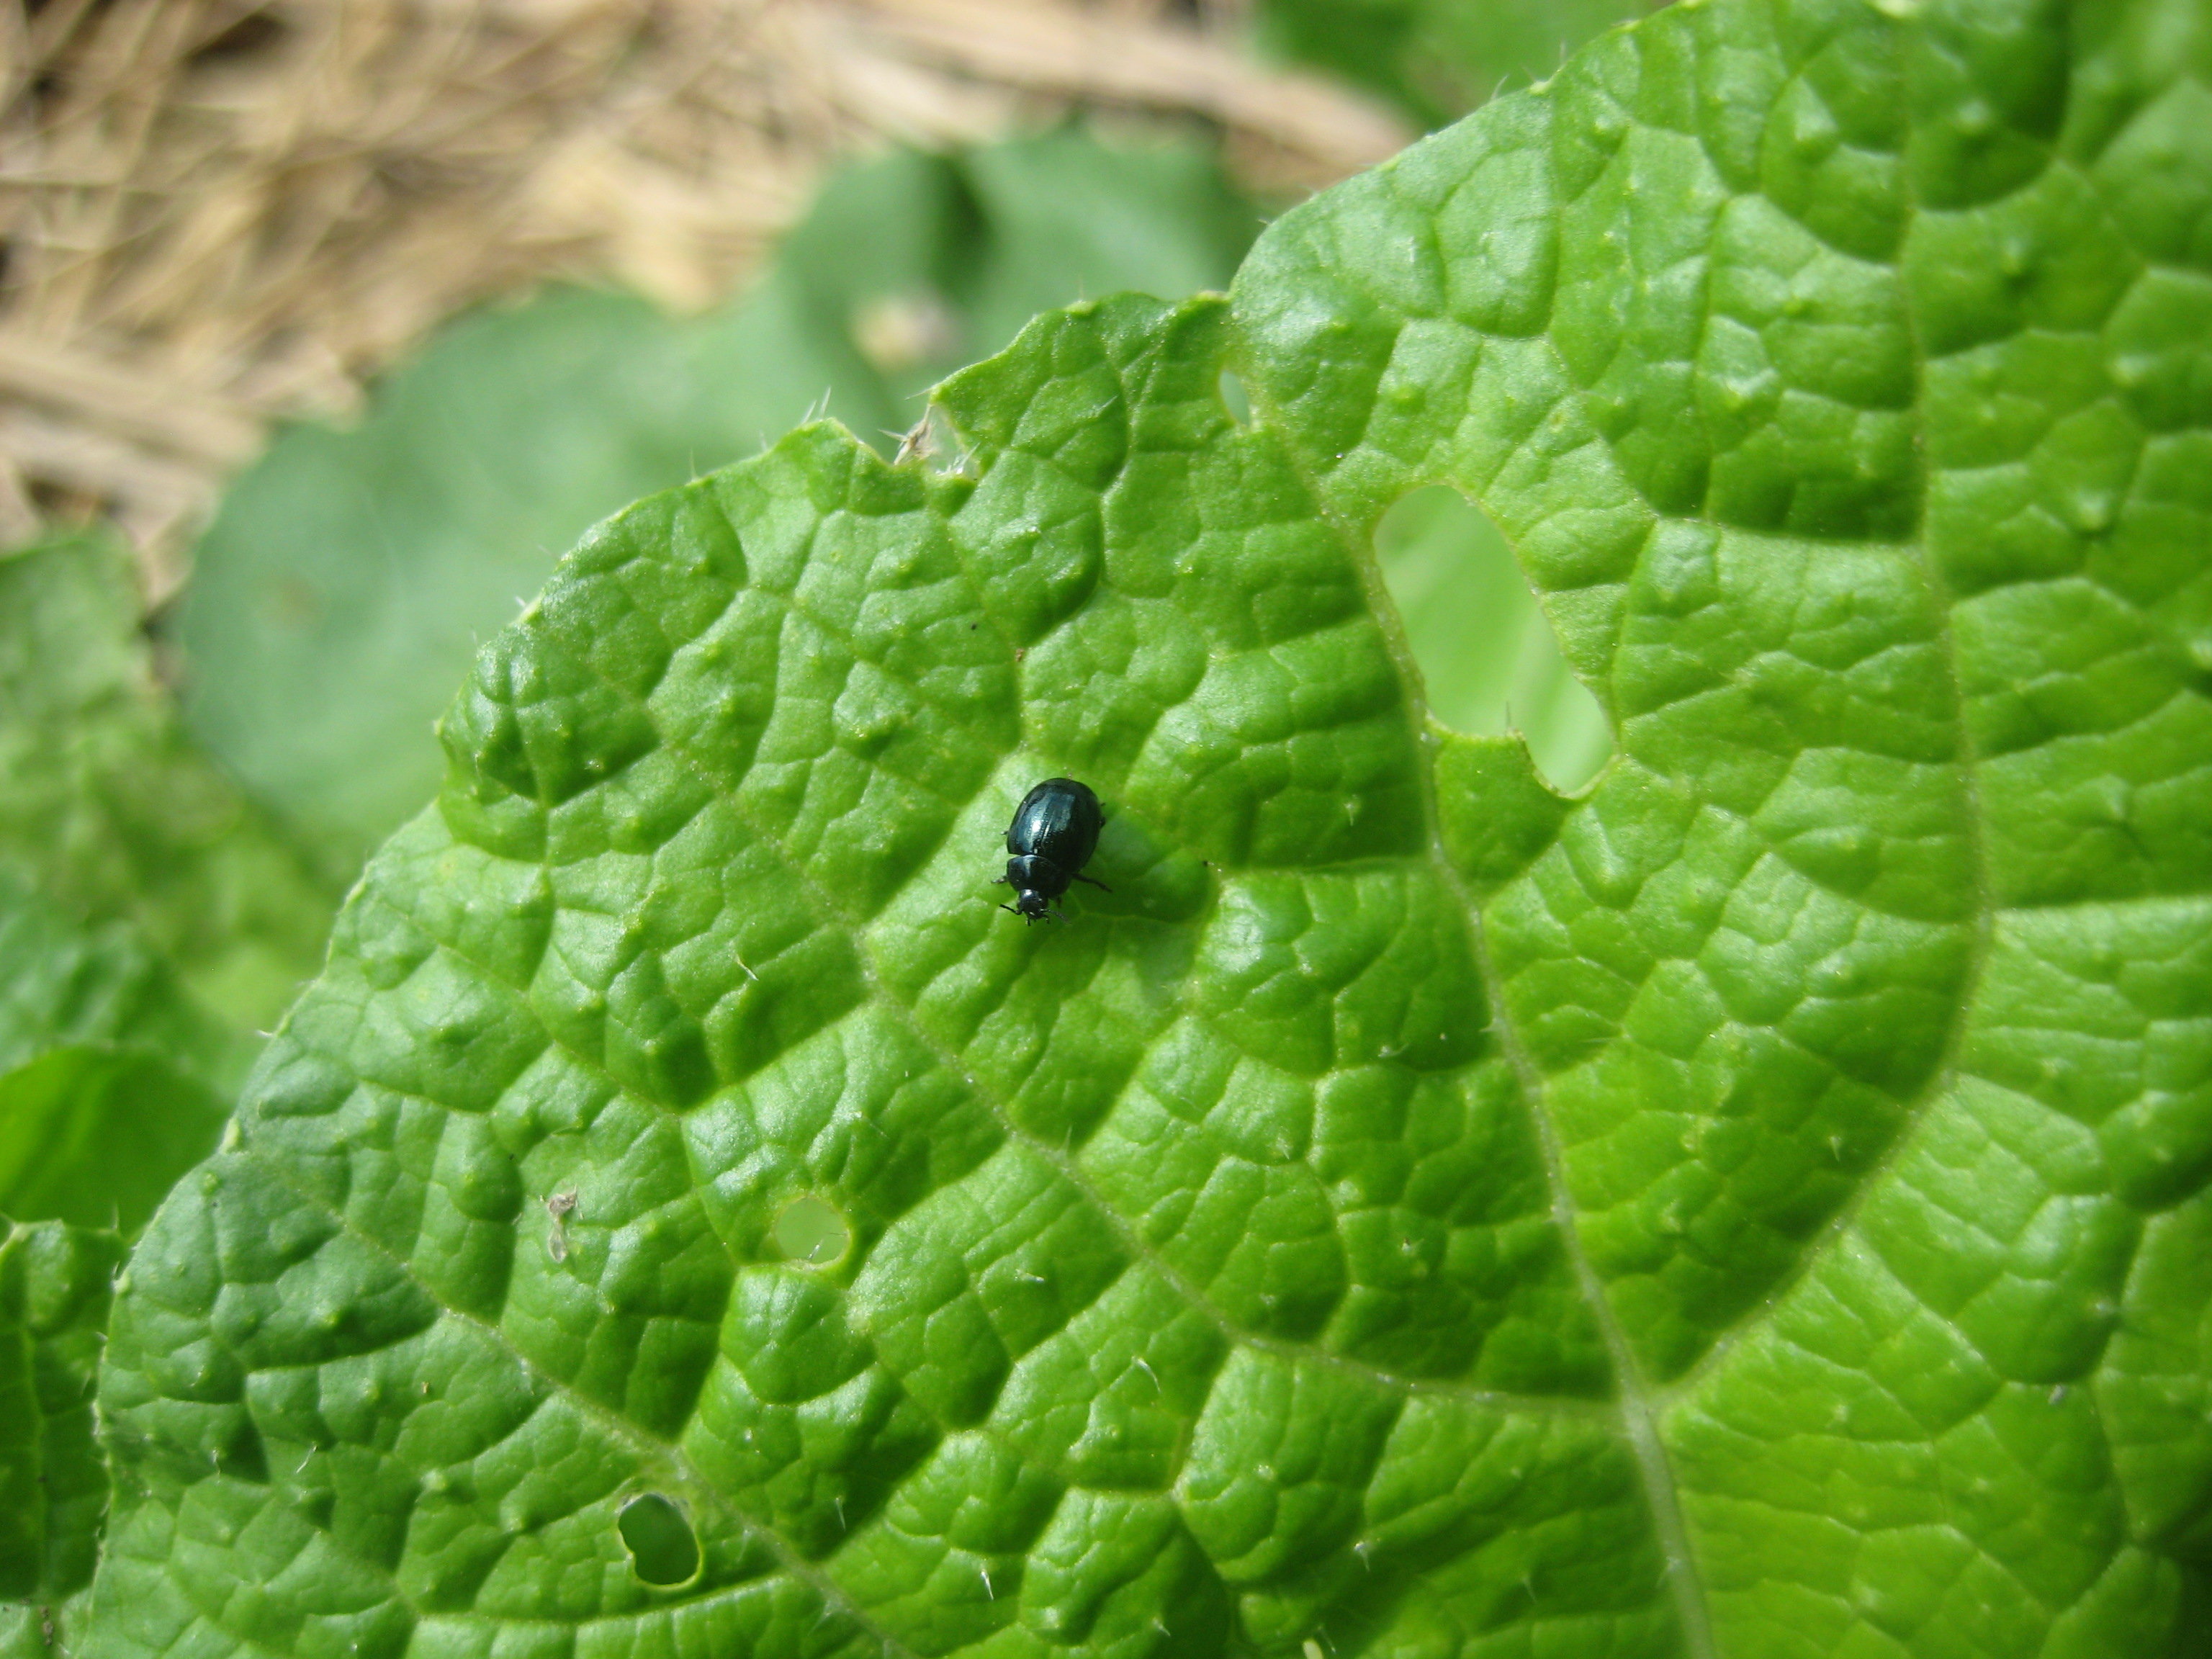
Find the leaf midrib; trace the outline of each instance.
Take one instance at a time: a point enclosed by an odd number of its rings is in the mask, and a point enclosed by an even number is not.
[[[1682,1402],[1739,1342],[1765,1326],[1756,1311],[1717,1336],[1680,1376],[1656,1387],[1647,1382],[1579,1238],[1577,1214],[1565,1182],[1561,1149],[1544,1103],[1547,1087],[1515,1024],[1479,909],[1443,847],[1433,765],[1421,766],[1421,784],[1432,864],[1463,908],[1500,1044],[1522,1087],[1543,1156],[1555,1218],[1577,1281],[1615,1364],[1623,1433],[1636,1455],[1692,1659],[1719,1659],[1671,1465],[1657,1431],[1658,1415]],[[1912,346],[1913,394],[1910,402],[1919,480],[1912,530],[1893,544],[1909,550],[1925,585],[1944,681],[1950,694],[1960,806],[1972,879],[1971,937],[1945,1039],[1929,1077],[1908,1103],[1893,1143],[1861,1176],[1851,1195],[1771,1288],[1760,1307],[1769,1311],[1836,1249],[1892,1170],[1908,1156],[1928,1110],[1954,1086],[1990,951],[1995,915],[1978,754],[1967,723],[1953,617],[1956,598],[1929,551],[1924,335],[1911,289],[1899,270],[1899,303]],[[1267,393],[1265,377],[1245,375],[1256,419],[1269,418],[1322,517],[1336,532],[1364,586],[1401,682],[1424,757],[1434,752],[1421,717],[1427,712],[1425,687],[1370,543],[1331,504],[1312,464]],[[1896,261],[1923,210],[1907,168],[1900,170],[1906,199]],[[1792,538],[1863,545],[1864,538]],[[1569,375],[1569,398],[1579,402],[1589,395]],[[1656,520],[1669,518],[1645,500]]]
[[[1320,518],[1331,527],[1358,574],[1397,673],[1416,754],[1429,861],[1440,883],[1455,898],[1468,933],[1499,1048],[1513,1070],[1544,1164],[1552,1217],[1578,1290],[1592,1313],[1615,1373],[1614,1414],[1637,1467],[1690,1659],[1718,1659],[1670,1468],[1656,1434],[1651,1403],[1626,1337],[1580,1243],[1575,1210],[1562,1173],[1561,1154],[1548,1115],[1541,1108],[1543,1085],[1511,1018],[1477,904],[1443,846],[1425,690],[1371,544],[1332,505],[1304,450],[1293,441],[1260,375],[1244,375],[1255,428],[1270,420],[1289,463],[1304,483]]]

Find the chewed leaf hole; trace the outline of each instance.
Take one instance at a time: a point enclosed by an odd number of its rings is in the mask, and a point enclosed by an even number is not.
[[[1251,406],[1248,392],[1242,380],[1233,371],[1225,369],[1220,373],[1217,384],[1217,392],[1223,408],[1231,419],[1241,426],[1249,424],[1251,418]]]
[[[679,1506],[659,1493],[647,1493],[634,1498],[622,1507],[617,1516],[617,1531],[640,1581],[658,1588],[680,1587],[691,1582],[699,1571],[702,1553],[693,1528]]]
[[[1611,729],[1598,700],[1570,671],[1552,628],[1501,535],[1483,514],[1455,491],[1441,486],[1416,490],[1391,507],[1376,530],[1376,547],[1387,587],[1399,610],[1436,719],[1474,736],[1522,732],[1537,765],[1555,788],[1570,793],[1588,782],[1611,753]]]
[[[783,1211],[775,1224],[772,1235],[776,1249],[787,1259],[806,1266],[823,1266],[841,1260],[851,1244],[851,1230],[844,1218],[834,1207],[817,1197],[809,1195],[799,1198]]]

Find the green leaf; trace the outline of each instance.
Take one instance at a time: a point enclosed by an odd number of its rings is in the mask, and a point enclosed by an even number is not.
[[[96,926],[125,921],[173,963],[190,990],[242,1031],[270,1023],[317,965],[336,894],[185,735],[153,673],[126,557],[108,540],[77,536],[0,555],[0,871]]]
[[[94,1567],[100,1523],[108,1499],[108,1476],[94,1440],[94,1380],[113,1278],[125,1253],[116,1235],[47,1223],[24,1228],[0,1220],[0,1654],[9,1659],[40,1659],[75,1654]]]
[[[826,424],[602,525],[487,650],[445,721],[446,787],[371,862],[313,987],[248,1083],[234,1138],[163,1204],[116,1307],[101,1391],[120,1491],[93,1613],[100,1655],[658,1650],[781,1655],[1044,1655],[2173,1656],[2203,1651],[2212,1489],[2212,605],[2211,333],[2189,321],[2212,281],[2212,16],[2200,5],[1685,3],[1275,225],[1224,302],[1115,300],[1049,316],[939,393],[965,462],[896,466]],[[1431,726],[1368,546],[1395,501],[1436,484],[1464,493],[1513,544],[1571,664],[1613,721],[1616,753],[1583,799],[1547,790],[1520,743]],[[1066,926],[1024,927],[992,907],[1004,824],[1030,783],[1061,772],[1096,786],[1109,819]]]
[[[213,751],[349,871],[437,786],[441,762],[429,728],[477,650],[545,580],[556,555],[605,514],[756,450],[816,407],[889,447],[923,410],[915,396],[960,361],[1003,344],[1039,308],[1127,287],[1172,294],[1224,286],[1259,224],[1203,154],[1187,145],[1115,149],[1066,130],[944,158],[899,152],[834,179],[755,294],[712,315],[679,321],[628,296],[568,291],[459,322],[381,388],[358,428],[295,427],[230,489],[199,550],[184,614],[190,720]]]
[[[1622,1396],[1692,1650],[1722,1653],[2179,1652],[2200,1632],[2212,1461],[2202,1435],[2208,1285],[2177,1267],[2204,1226],[2212,1154],[2212,690],[2205,402],[2176,394],[2208,355],[2172,296],[2206,291],[2212,16],[2179,3],[2073,8],[1682,6],[1583,55],[1543,96],[1511,100],[1281,222],[1239,278],[1250,395],[1284,427],[1355,532],[1411,483],[1455,483],[1513,539],[1573,662],[1613,712],[1620,757],[1545,848],[1498,848],[1484,798],[1440,793],[1447,846],[1525,866],[1481,907],[1493,981],[1552,1136],[1555,1188],[1623,1364]]]
[[[1668,1617],[1631,1458],[1603,1403],[1608,1363],[1551,1215],[1536,1136],[1488,1018],[1452,880],[1428,849],[1419,732],[1358,574],[1272,433],[1237,428],[1219,406],[1224,306],[1121,301],[1048,319],[942,392],[975,476],[893,467],[827,426],[603,526],[487,654],[447,719],[448,787],[374,862],[339,924],[331,965],[260,1063],[234,1146],[179,1188],[139,1249],[106,1372],[117,1452],[147,1494],[118,1516],[98,1617],[120,1648],[291,1640],[298,1621],[341,1618],[369,1650],[406,1641],[421,1619],[483,1632],[510,1614],[637,1628],[698,1616],[733,1650],[1082,1641],[1101,1649],[1248,1631],[1293,1642],[1340,1603],[1372,1618],[1431,1562],[1550,1527],[1526,1570],[1568,1572],[1563,1601],[1655,1630]],[[1076,921],[1017,928],[989,900],[1013,803],[1042,775],[1094,779],[1113,810]],[[702,1565],[682,1589],[661,1589],[620,1520],[649,1494],[685,1516]],[[178,1553],[259,1583],[304,1550],[329,1565],[256,1610],[212,1610],[173,1575]],[[807,1202],[835,1211],[848,1242],[836,1256],[783,1243],[781,1221]],[[1361,1534],[1361,1484],[1379,1474],[1393,1518]]]

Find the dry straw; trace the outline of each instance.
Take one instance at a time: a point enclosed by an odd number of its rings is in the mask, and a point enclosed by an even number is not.
[[[1277,189],[1314,187],[1388,155],[1408,137],[1390,118],[1328,84],[1262,68],[1241,50],[1234,9],[1139,0],[0,0],[0,186],[6,265],[0,300],[0,545],[55,522],[106,517],[139,549],[149,599],[158,603],[182,579],[184,550],[228,475],[257,452],[271,418],[349,409],[364,380],[457,309],[556,276],[622,282],[685,308],[735,291],[835,157],[897,140],[933,147],[981,139],[1073,106],[1199,120],[1218,131],[1247,181]]]

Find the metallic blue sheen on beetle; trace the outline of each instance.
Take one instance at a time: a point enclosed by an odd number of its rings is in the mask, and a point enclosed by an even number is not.
[[[1048,905],[1059,904],[1073,880],[1079,880],[1109,892],[1106,884],[1080,873],[1094,852],[1103,824],[1103,812],[1096,794],[1079,781],[1055,777],[1036,784],[1023,799],[1006,832],[1007,870],[994,884],[1010,884],[1016,889],[1015,902],[1000,907],[1033,922],[1051,917]]]

